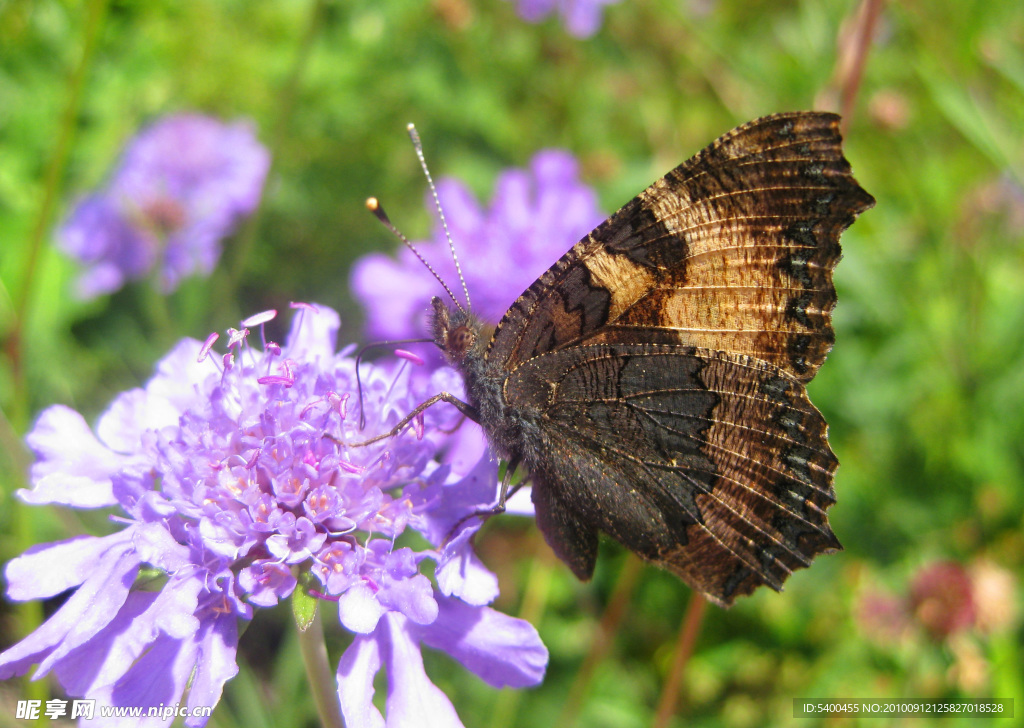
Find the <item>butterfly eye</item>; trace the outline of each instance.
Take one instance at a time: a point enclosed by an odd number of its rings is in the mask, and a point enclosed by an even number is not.
[[[451,354],[460,358],[474,345],[475,337],[469,326],[461,325],[449,332],[447,351]]]

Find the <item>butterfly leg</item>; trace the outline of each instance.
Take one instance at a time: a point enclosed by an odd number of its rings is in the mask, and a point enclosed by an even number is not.
[[[508,462],[505,473],[501,482],[498,502],[492,507],[475,511],[460,519],[453,525],[441,543],[442,548],[450,541],[466,522],[473,518],[479,517],[484,522],[491,517],[505,512],[507,499],[520,489],[526,481],[526,478],[510,488],[512,478],[520,460],[517,456]]]
[[[357,443],[348,443],[349,447],[363,447],[397,435],[401,431],[420,414],[433,405],[441,401],[446,402],[454,406],[466,417],[479,424],[479,415],[476,408],[447,392],[441,392],[418,405],[388,432]]]

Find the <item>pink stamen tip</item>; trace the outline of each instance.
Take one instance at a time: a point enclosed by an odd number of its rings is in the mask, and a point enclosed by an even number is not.
[[[300,419],[304,419],[308,413],[319,405],[324,401],[323,398],[318,397],[308,402],[301,411],[299,417]]]
[[[213,345],[219,338],[219,333],[213,331],[206,339],[197,358],[197,362],[203,362],[207,357]]]
[[[290,302],[289,307],[293,309],[305,309],[314,312],[314,313],[318,311],[317,307],[315,305],[304,302]]]
[[[249,329],[245,328],[240,330],[229,327],[228,332],[229,336],[228,349],[243,341],[249,335]]]
[[[257,383],[262,385],[277,384],[281,384],[287,387],[291,387],[294,383],[294,378],[284,375],[270,375],[268,376],[257,378]]]
[[[257,383],[262,384],[282,384],[289,388],[295,383],[295,378],[291,366],[293,364],[292,360],[286,359],[282,363],[281,367],[285,373],[277,375],[270,375],[258,378]]]
[[[277,310],[271,309],[253,315],[245,319],[241,323],[241,327],[254,327],[265,323],[274,319],[277,315]]]
[[[416,365],[423,365],[426,361],[416,354],[407,350],[401,349],[395,349],[394,354],[399,357],[407,360]]]

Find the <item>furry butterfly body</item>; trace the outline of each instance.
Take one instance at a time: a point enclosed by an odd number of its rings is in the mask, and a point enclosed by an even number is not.
[[[842,152],[837,115],[800,112],[763,117],[729,132],[645,190],[567,252],[514,302],[492,333],[474,314],[433,300],[433,339],[465,379],[467,399],[459,408],[482,425],[495,450],[514,467],[522,463],[530,474],[538,525],[554,551],[581,580],[592,576],[601,531],[647,560],[673,573],[722,606],[764,584],[779,591],[792,570],[808,566],[816,555],[841,548],[825,516],[835,499],[832,481],[837,462],[827,442],[827,425],[804,390],[834,343],[830,314],[836,300],[831,274],[840,257],[839,234],[875,202],[853,178]]]

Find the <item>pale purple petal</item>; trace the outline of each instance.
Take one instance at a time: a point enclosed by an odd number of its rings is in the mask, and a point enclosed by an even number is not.
[[[373,591],[364,584],[356,584],[345,591],[341,596],[338,603],[340,621],[347,629],[358,634],[369,634],[376,629],[379,619],[384,613],[384,608],[378,601]]]
[[[26,437],[26,442],[38,458],[31,471],[32,490],[20,489],[15,494],[23,502],[35,505],[50,503],[82,508],[96,508],[116,504],[112,490],[111,477],[126,461],[98,441],[81,415],[66,406],[56,405],[43,411],[32,430]]]
[[[478,460],[474,468],[457,482],[436,484],[424,492],[423,497],[437,500],[435,505],[426,511],[416,526],[433,544],[437,545],[457,535],[451,532],[458,523],[463,528],[480,528],[480,518],[465,518],[474,512],[491,508],[497,501],[499,492],[498,473],[498,461],[488,454]]]
[[[388,657],[386,664],[388,679],[388,694],[386,704],[387,726],[396,728],[415,725],[419,728],[462,728],[462,724],[447,696],[431,682],[424,669],[418,640],[410,634],[410,622],[398,613],[389,613],[383,620],[383,632],[381,639],[387,646]]]
[[[114,548],[130,545],[132,538],[132,533],[125,531],[102,537],[79,536],[65,541],[31,547],[27,552],[9,561],[4,571],[7,584],[7,597],[15,601],[23,601],[48,598],[81,584],[95,571],[98,560]]]
[[[203,586],[199,579],[172,577],[166,588],[158,592],[131,592],[114,619],[90,640],[61,660],[54,668],[54,672],[69,694],[88,695],[119,680],[126,672],[162,635],[171,638],[189,640],[200,628],[200,622],[195,616],[199,593]]]
[[[385,728],[385,719],[373,703],[374,687],[374,678],[381,668],[381,649],[376,637],[357,635],[340,659],[337,672],[338,694],[342,712],[346,725],[363,728]]]
[[[499,590],[497,576],[488,570],[475,554],[471,547],[471,540],[478,528],[465,528],[445,546],[444,554],[435,572],[438,586],[442,594],[458,597],[469,604],[479,606],[489,604],[498,596]]]
[[[532,500],[532,486],[526,486],[520,488],[511,496],[506,500],[506,514],[533,517],[535,516],[535,509]]]
[[[198,655],[198,644],[191,640],[179,640],[161,634],[125,676],[113,684],[98,688],[89,695],[99,702],[115,706],[155,706],[178,702],[195,667]],[[155,728],[172,725],[174,717],[162,718],[154,717],[110,719],[101,725],[115,728],[140,726],[144,728]]]
[[[129,594],[124,604],[107,626],[88,642],[70,653],[54,667],[53,673],[69,695],[82,696],[87,695],[97,687],[111,684],[121,677],[138,656],[148,647],[152,640],[150,625],[139,625],[138,618],[148,610],[158,597],[158,592],[133,591]],[[144,643],[138,639],[140,633],[147,635]]]
[[[148,428],[161,428],[173,414],[178,416],[196,405],[197,392],[201,390],[211,378],[220,378],[220,371],[210,358],[202,362],[197,361],[204,343],[190,338],[180,340],[157,364],[155,374],[145,388],[147,396],[154,400],[145,410],[145,417],[139,423]],[[172,425],[178,422],[175,416]]]
[[[225,683],[239,672],[236,660],[238,639],[237,620],[233,614],[223,614],[205,622],[199,636],[199,650],[196,665],[196,669],[189,692],[188,705],[190,709],[215,705],[219,702]],[[183,722],[190,728],[200,728],[207,723],[208,718],[190,717]]]
[[[543,679],[548,659],[548,653],[534,627],[524,620],[513,618],[489,608],[476,608],[457,599],[438,598],[439,614],[434,623],[426,626],[409,625],[410,632],[431,647],[445,651],[493,687],[527,687],[539,684]]]
[[[97,562],[94,570],[77,591],[66,601],[62,607],[35,631],[0,655],[0,680],[22,674],[34,663],[40,663],[35,678],[45,675],[57,661],[93,637],[115,618],[126,598],[139,568],[138,558],[125,543],[109,549]]]
[[[428,303],[431,296],[438,292],[437,284],[428,273],[424,276],[415,266],[422,265],[412,254],[402,251],[397,254],[402,260],[401,265],[381,253],[371,253],[353,263],[350,284],[354,295],[361,304],[368,320],[367,325],[374,336],[382,340],[411,336],[413,331],[423,336],[426,332]],[[391,295],[394,290],[404,291],[402,296]]]

